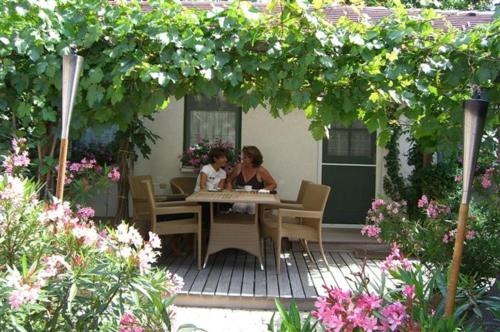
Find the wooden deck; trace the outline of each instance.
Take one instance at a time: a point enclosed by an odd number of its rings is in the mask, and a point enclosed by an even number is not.
[[[307,256],[297,244],[293,243],[291,250],[281,254],[285,259],[286,264],[281,263],[281,274],[276,273],[274,254],[271,241],[267,240],[265,247],[264,259],[265,269],[261,270],[255,257],[238,250],[225,250],[210,256],[206,269],[198,270],[192,255],[176,256],[167,253],[162,259],[160,264],[184,279],[184,286],[176,300],[176,305],[257,309],[275,309],[274,299],[279,298],[284,303],[288,303],[293,299],[303,311],[311,309],[317,296],[325,294],[324,284],[336,286],[346,289],[354,289],[355,274],[359,273],[363,264],[363,259],[357,258],[352,249],[333,244],[324,244],[328,262],[324,262],[316,247],[311,245],[312,259]],[[366,259],[365,272],[370,281],[370,285],[372,289],[381,282],[381,273],[379,269],[382,260]],[[392,285],[389,279],[387,286]]]

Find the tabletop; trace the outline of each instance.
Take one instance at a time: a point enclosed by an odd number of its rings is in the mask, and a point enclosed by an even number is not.
[[[235,203],[239,202],[244,203],[269,204],[275,204],[280,202],[278,195],[265,193],[251,192],[229,191],[225,190],[220,192],[214,192],[202,191],[196,192],[186,198],[186,201],[197,202],[208,202]]]

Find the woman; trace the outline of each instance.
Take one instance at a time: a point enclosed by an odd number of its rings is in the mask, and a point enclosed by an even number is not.
[[[274,190],[277,186],[276,182],[267,169],[262,166],[263,161],[263,157],[259,149],[254,146],[245,146],[242,150],[241,163],[236,166],[229,176],[227,182],[227,188],[232,189],[233,181],[236,188],[243,188],[244,186],[251,185],[254,190],[263,189]]]
[[[233,183],[238,188],[242,188],[246,186],[252,186],[252,189],[257,190],[261,189],[274,190],[277,186],[276,182],[267,169],[262,166],[263,160],[262,154],[256,146],[245,146],[242,150],[241,163],[236,166],[229,176],[226,185],[228,189],[232,189]],[[235,212],[242,213],[255,214],[255,204],[249,203],[234,203],[232,210]]]
[[[222,167],[227,163],[227,158],[225,150],[218,148],[212,148],[208,155],[210,163],[202,167],[199,174],[196,184],[195,188],[195,192],[202,190],[213,190],[218,188],[223,190],[226,177],[226,172]]]

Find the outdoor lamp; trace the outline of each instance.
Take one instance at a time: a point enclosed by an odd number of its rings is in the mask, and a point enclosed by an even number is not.
[[[454,247],[453,257],[451,266],[446,305],[445,310],[445,316],[450,317],[453,312],[455,301],[456,291],[462,256],[469,205],[476,163],[487,112],[488,102],[482,99],[477,90],[472,99],[464,102],[464,133],[463,156],[463,179],[462,198],[459,211],[456,237]]]
[[[71,55],[63,55],[63,61],[62,66],[63,70],[62,77],[62,126],[58,170],[58,177],[56,191],[56,195],[59,200],[63,199],[64,186],[65,182],[65,174],[67,154],[69,130],[73,106],[83,62],[83,57],[76,55],[73,50]]]

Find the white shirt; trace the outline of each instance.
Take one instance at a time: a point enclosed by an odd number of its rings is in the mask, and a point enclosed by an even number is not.
[[[207,175],[207,189],[217,189],[221,180],[226,179],[226,172],[222,169],[218,169],[220,170],[216,171],[211,164],[210,164],[203,166],[198,176],[195,188],[195,192],[198,192],[200,189],[200,182],[201,174],[204,173]]]

